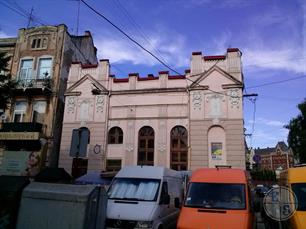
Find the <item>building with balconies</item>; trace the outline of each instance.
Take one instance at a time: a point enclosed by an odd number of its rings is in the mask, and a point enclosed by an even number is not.
[[[0,130],[0,141],[1,145],[0,154],[0,174],[7,174],[20,175],[31,163],[29,155],[35,151],[40,164],[55,167],[57,166],[64,108],[64,93],[66,89],[68,75],[71,63],[77,61],[86,64],[97,64],[96,52],[90,32],[86,31],[83,36],[74,36],[69,33],[65,25],[59,25],[57,26],[43,26],[24,29],[20,29],[17,38],[10,38],[0,39],[0,51],[5,52],[11,57],[9,67],[12,78],[18,80],[18,85],[14,92],[14,98],[12,103],[6,111],[2,121],[2,127]]]

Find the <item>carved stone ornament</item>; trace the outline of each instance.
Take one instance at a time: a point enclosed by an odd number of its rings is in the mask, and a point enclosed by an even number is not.
[[[82,104],[82,103],[86,103],[90,106],[92,107],[93,106],[93,102],[92,99],[79,99],[78,104],[79,108]]]
[[[96,144],[93,148],[93,152],[96,154],[100,154],[101,153],[102,145]]]
[[[238,89],[234,89],[229,91],[230,99],[231,108],[239,108],[239,103],[240,99],[239,96]]]
[[[74,113],[75,107],[76,103],[75,105],[76,100],[75,96],[69,96],[67,100],[67,107],[68,113]]]
[[[160,145],[159,143],[158,150],[161,152],[165,152],[166,150],[166,144],[162,143]]]
[[[103,112],[104,105],[104,101],[105,97],[102,95],[98,95],[97,97],[96,95],[96,112],[101,113]]]
[[[201,110],[202,96],[201,92],[195,92],[194,91],[192,100],[193,104],[193,109],[196,110],[196,109]]]
[[[132,144],[127,144],[126,147],[126,151],[131,152],[134,150],[134,145]]]

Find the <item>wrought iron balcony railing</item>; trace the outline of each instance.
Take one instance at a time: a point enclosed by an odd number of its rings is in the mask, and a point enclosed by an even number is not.
[[[52,80],[49,78],[44,78],[40,79],[18,79],[18,87],[21,88],[46,88],[50,90],[51,90],[52,86]]]
[[[42,132],[43,130],[43,126],[41,123],[33,122],[19,122],[21,123],[13,122],[8,122],[6,123],[2,123],[2,129],[0,129],[0,132]]]

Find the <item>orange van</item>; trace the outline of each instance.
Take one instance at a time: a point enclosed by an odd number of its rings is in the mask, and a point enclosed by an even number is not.
[[[253,227],[253,215],[250,204],[250,193],[247,176],[245,171],[241,169],[222,168],[216,167],[218,168],[211,168],[199,169],[193,172],[190,181],[185,199],[183,204],[181,210],[177,226],[178,229],[189,229],[193,228],[202,229],[220,229],[224,228],[229,229],[244,229]]]

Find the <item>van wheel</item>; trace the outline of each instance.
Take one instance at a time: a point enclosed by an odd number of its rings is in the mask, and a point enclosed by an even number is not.
[[[159,225],[158,229],[163,229],[163,226],[161,225]]]

